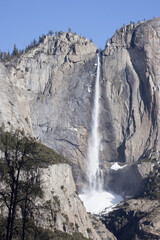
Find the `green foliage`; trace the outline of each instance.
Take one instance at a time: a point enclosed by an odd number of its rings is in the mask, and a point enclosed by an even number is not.
[[[67,224],[69,221],[69,219],[67,215],[66,214],[62,214],[65,220],[65,224]]]
[[[16,44],[14,44],[14,48],[12,54],[13,56],[17,57],[19,54],[19,52],[16,46]]]
[[[47,200],[44,205],[43,207],[48,211],[51,209],[51,200]]]
[[[71,221],[70,226],[73,230],[74,228],[74,223],[72,222]]]
[[[160,166],[158,165],[156,165],[153,170],[153,172],[151,172],[149,176],[146,178],[144,183],[145,187],[144,188],[144,192],[142,194],[143,197],[148,198],[152,200],[160,200]]]
[[[41,227],[36,226],[36,225],[33,219],[32,218],[28,218],[26,222],[26,229],[25,240],[35,240],[33,239],[40,240],[82,240],[87,240],[81,233],[75,232],[71,235],[68,233],[57,230],[53,231],[49,229],[45,229]],[[13,239],[22,239],[22,227],[23,223],[21,219],[16,219],[16,221],[13,235]],[[5,228],[7,220],[7,219],[0,215],[0,239],[5,239]]]
[[[84,236],[80,233],[78,232],[74,232],[76,233],[73,233],[73,238],[70,239],[73,240],[86,240],[88,238],[82,237]]]
[[[71,33],[71,28],[69,26],[68,31],[68,33]]]
[[[6,53],[7,52],[1,52],[0,50],[0,60],[4,62],[5,61],[9,61],[13,59],[13,58],[17,58],[19,57],[26,52],[27,52],[31,49],[32,49],[37,46],[38,46],[39,42],[38,44],[37,41],[34,39],[26,48],[22,50],[17,48],[15,43],[14,46],[12,53],[10,55],[10,52]]]
[[[141,159],[141,162],[150,162],[150,159],[146,157],[145,157]]]
[[[16,226],[15,222],[17,217],[17,209],[21,209],[22,215],[22,225],[21,229],[22,233],[22,240],[26,239],[28,221],[27,220],[30,213],[33,209],[36,210],[35,207],[34,200],[36,196],[43,197],[43,192],[40,187],[40,183],[37,178],[35,174],[35,170],[39,167],[46,167],[51,164],[66,162],[66,160],[58,154],[51,149],[45,146],[40,143],[36,142],[34,138],[24,136],[24,131],[6,132],[0,127],[0,149],[2,152],[2,156],[0,160],[0,178],[3,183],[0,187],[0,204],[6,207],[8,216],[7,217],[6,235],[5,239],[9,240],[13,239],[14,235],[14,230]],[[56,204],[59,206],[60,202],[57,196],[54,196]]]
[[[63,239],[68,240],[87,240],[87,238],[83,237],[84,236],[80,233],[76,233],[78,232],[73,233],[73,235],[71,235],[67,233],[65,233],[57,230],[54,232],[54,236],[53,234],[54,238],[52,239],[57,240],[65,240]]]
[[[59,208],[60,206],[60,201],[58,196],[56,195],[53,196],[53,198],[55,203]]]
[[[28,124],[29,122],[28,117],[26,117],[25,120]]]
[[[61,187],[61,190],[65,190],[65,188],[63,184]]]
[[[58,154],[52,149],[40,143],[36,142],[34,138],[24,136],[24,133],[21,131],[9,132],[5,132],[1,127],[0,129],[0,149],[3,153],[7,150],[10,155],[11,159],[16,159],[23,156],[23,159],[22,166],[24,170],[28,170],[35,169],[38,167],[44,168],[49,166],[48,165],[64,163],[68,163],[66,159],[59,154]],[[5,160],[1,159],[1,163]]]
[[[50,148],[42,144],[38,143],[36,143],[36,148],[40,150],[39,154],[40,166],[38,167],[47,167],[49,165],[63,163],[68,163],[68,161],[63,157],[59,154],[58,154]]]
[[[143,218],[147,215],[147,213],[139,211],[136,213],[136,216],[139,220]]]
[[[53,35],[53,31],[51,30],[49,30],[48,35],[51,36]]]
[[[23,49],[22,50],[17,48],[15,43],[14,46],[12,53],[10,55],[10,52],[4,52],[0,50],[0,61],[5,62],[13,60],[11,59],[16,59],[20,57],[25,53],[26,53],[32,49],[33,49],[39,45],[39,44],[43,43],[46,37],[48,35],[49,36],[53,36],[54,33],[54,36],[58,36],[60,37],[63,33],[63,31],[55,31],[55,33],[51,30],[49,30],[47,35],[43,34],[40,36],[39,37],[38,41],[35,40],[35,39],[30,43]],[[71,28],[68,28],[68,33],[72,32],[71,31]],[[71,34],[75,34],[77,33],[73,33]]]
[[[6,227],[7,223],[5,218],[1,215],[0,216],[0,239],[2,239],[0,240],[5,239],[5,234],[6,236],[5,231],[6,233]]]

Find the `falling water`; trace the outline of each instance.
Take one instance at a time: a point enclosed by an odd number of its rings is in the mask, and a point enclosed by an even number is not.
[[[94,102],[92,116],[92,126],[91,135],[89,139],[88,146],[88,170],[89,186],[90,190],[102,190],[102,182],[100,166],[99,157],[99,153],[101,140],[99,132],[99,125],[100,105],[100,81],[99,83],[100,77],[100,57],[98,53],[97,56],[97,72],[96,76],[95,89]]]
[[[105,210],[106,212],[111,211],[113,206],[120,202],[122,200],[121,196],[115,194],[107,191],[103,190],[103,172],[100,165],[100,159],[99,155],[100,151],[101,138],[99,132],[99,127],[100,105],[100,57],[98,53],[97,58],[97,72],[95,86],[94,103],[93,108],[92,115],[91,134],[88,143],[88,157],[87,162],[88,164],[87,173],[89,181],[89,188],[85,189],[83,189],[83,194],[79,195],[82,201],[83,201],[86,208],[88,212],[99,214],[103,211]]]

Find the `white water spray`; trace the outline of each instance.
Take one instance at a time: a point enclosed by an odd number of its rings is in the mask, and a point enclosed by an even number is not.
[[[102,182],[100,166],[99,157],[99,153],[101,140],[99,132],[99,125],[100,105],[100,61],[100,57],[98,53],[97,58],[97,72],[96,76],[95,89],[94,102],[92,116],[92,128],[91,135],[89,139],[88,146],[88,167],[87,171],[89,180],[89,186],[90,190],[102,190]]]
[[[88,165],[87,169],[87,173],[89,181],[89,188],[83,192],[85,193],[81,195],[80,196],[81,200],[83,201],[86,208],[89,212],[98,214],[105,210],[106,212],[111,211],[113,206],[120,202],[122,200],[121,196],[114,194],[110,192],[107,192],[103,190],[103,172],[100,165],[100,150],[101,138],[99,132],[99,126],[100,104],[100,57],[98,53],[97,58],[97,72],[95,86],[94,102],[92,114],[92,126],[91,135],[88,142],[88,157],[87,161]]]

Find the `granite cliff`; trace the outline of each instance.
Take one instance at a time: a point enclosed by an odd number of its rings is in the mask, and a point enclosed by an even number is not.
[[[127,200],[127,199],[122,203],[116,206],[116,207],[112,212],[107,215],[102,216],[102,221],[111,232],[120,240],[126,240],[130,239],[137,240],[156,240],[160,239],[160,180],[160,164],[157,164],[156,158],[149,158],[148,160],[153,164],[154,162],[154,166],[150,172],[143,180],[143,183],[141,187],[141,191],[137,194],[131,199]],[[144,161],[146,164],[146,158],[140,161]]]
[[[88,133],[90,133],[91,112],[94,92],[94,86],[97,60],[96,56],[97,48],[92,42],[75,34],[69,33],[59,33],[55,36],[44,36],[41,42],[35,47],[20,57],[0,64],[1,76],[1,112],[1,123],[4,122],[7,127],[17,128],[18,127],[22,128],[27,132],[66,157],[71,161],[75,181],[80,189],[85,178]],[[115,32],[114,36],[108,41],[105,48],[102,52],[101,75],[101,110],[100,129],[102,137],[101,150],[101,157],[103,168],[106,168],[106,162],[119,162],[131,164],[138,161],[147,151],[153,149],[158,155],[159,133],[159,72],[158,68],[159,64],[159,45],[160,19],[157,18],[149,21],[140,23],[136,25],[132,24],[123,27]]]
[[[81,182],[85,171],[85,164],[87,144],[88,129],[90,128],[90,120],[92,91],[93,87],[96,68],[96,53],[97,49],[95,45],[86,39],[74,34],[68,33],[60,33],[56,36],[45,36],[39,45],[20,57],[19,59],[14,59],[10,62],[5,62],[5,67],[1,63],[1,90],[1,98],[6,99],[5,106],[2,101],[1,112],[1,122],[4,122],[6,126],[18,127],[23,128],[27,132],[66,157],[70,160],[73,168],[74,176],[77,182]]]
[[[44,36],[41,40],[38,45],[18,58],[14,58],[9,62],[5,61],[0,63],[0,82],[1,86],[0,97],[1,124],[7,130],[12,130],[19,129],[24,130],[25,134],[33,137],[52,148],[63,155],[70,161],[76,181],[82,183],[82,178],[85,171],[85,156],[87,147],[87,137],[90,124],[91,92],[93,87],[96,69],[96,53],[97,49],[95,45],[86,39],[75,34],[67,33],[59,33],[55,36]],[[40,168],[36,174],[42,181],[42,187],[44,194],[44,199],[36,199],[36,204],[39,211],[38,216],[34,215],[38,226],[55,231],[55,229],[71,234],[75,232],[81,233],[84,237],[94,239],[116,239],[105,227],[99,220],[87,214],[83,204],[77,195],[75,185],[73,180],[71,167],[65,163],[51,166],[46,169]],[[40,215],[44,220],[42,221]]]
[[[159,86],[160,82],[159,75],[159,46],[160,40],[159,36],[160,32],[160,18],[152,20],[135,25],[124,26],[114,34],[114,35],[107,43],[102,55],[103,89],[103,104],[105,113],[102,117],[103,121],[104,149],[106,149],[105,160],[112,161],[116,159],[121,162],[134,163],[149,150],[153,148],[158,151],[159,139]]]
[[[93,43],[82,37],[75,34],[59,32],[56,36],[44,36],[38,44],[30,50],[19,57],[0,63],[0,123],[4,125],[6,129],[24,129],[25,133],[35,138],[64,156],[70,161],[72,167],[73,175],[78,191],[82,189],[83,183],[87,181],[86,176],[86,165],[88,137],[91,130],[91,114],[93,102],[97,59],[97,48]],[[160,56],[160,17],[145,22],[124,26],[115,32],[114,36],[108,41],[105,48],[101,53],[101,74],[100,78],[101,88],[101,95],[100,132],[102,138],[100,155],[102,168],[104,172],[105,188],[110,188],[121,194],[137,194],[143,187],[143,180],[148,177],[158,160],[160,139],[159,132],[160,121],[159,104],[160,99],[159,92],[160,79],[159,74]],[[129,165],[125,169],[117,172],[111,171],[108,176],[108,168],[115,162]],[[155,156],[156,161],[147,163],[141,162],[148,153]],[[126,183],[127,176],[133,180]],[[85,231],[81,225],[81,233]],[[59,229],[63,228],[60,222]]]

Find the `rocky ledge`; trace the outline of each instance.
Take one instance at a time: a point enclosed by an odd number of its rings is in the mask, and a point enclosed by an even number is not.
[[[23,54],[18,58],[14,58],[10,61],[6,61],[0,64],[0,83],[1,85],[0,98],[4,100],[0,102],[0,124],[4,123],[7,129],[23,129],[28,134],[37,138],[43,143],[69,159],[72,165],[75,181],[80,185],[83,181],[85,174],[87,143],[88,132],[90,128],[91,114],[91,104],[94,81],[96,76],[97,48],[94,44],[85,38],[72,33],[66,33],[60,32],[53,36],[44,36],[39,43],[27,52]]]
[[[126,200],[122,203],[117,206],[111,213],[102,217],[102,221],[111,232],[116,236],[118,240],[129,240],[127,239],[136,240],[156,240],[160,239],[160,163],[156,162],[152,170],[148,176],[144,177],[143,181],[143,185],[141,187],[141,191],[132,199]]]
[[[122,204],[118,206],[114,211],[107,216],[104,216],[102,220],[105,224],[108,229],[114,233],[118,240],[156,240],[160,239],[160,205],[159,201],[155,200],[134,199],[126,201]]]
[[[52,165],[45,169],[39,169],[38,172],[39,180],[42,184],[41,185],[43,191],[44,197],[42,200],[37,198],[36,203],[39,210],[36,220],[39,226],[55,231],[55,229],[72,234],[75,232],[82,233],[84,237],[89,238],[95,240],[116,240],[112,233],[109,232],[101,221],[91,215],[87,214],[85,208],[76,191],[75,184],[72,176],[71,167],[67,164],[62,164],[58,165]]]

